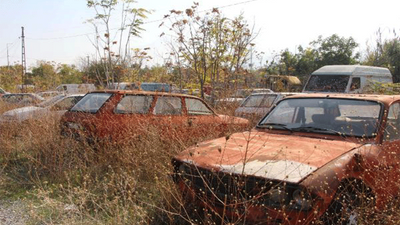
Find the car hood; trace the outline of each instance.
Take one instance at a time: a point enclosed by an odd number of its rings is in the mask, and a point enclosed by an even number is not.
[[[330,161],[351,150],[362,144],[339,140],[332,140],[307,137],[295,135],[273,134],[265,132],[259,132],[254,130],[250,132],[237,133],[228,138],[221,138],[201,143],[188,149],[180,154],[176,159],[185,162],[193,164],[200,167],[230,173],[242,174],[297,183],[310,174]]]

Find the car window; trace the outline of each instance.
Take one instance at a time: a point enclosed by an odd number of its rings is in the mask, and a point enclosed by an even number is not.
[[[182,107],[181,98],[179,97],[164,96],[160,96],[159,98],[158,96],[157,102],[154,109],[154,114],[159,115],[180,115],[182,111]]]
[[[264,95],[252,95],[248,97],[242,105],[241,107],[260,107],[262,100],[263,102]]]
[[[63,95],[58,95],[56,96],[55,96],[45,101],[44,101],[39,104],[38,105],[38,106],[43,107],[48,107],[50,106],[65,96]]]
[[[76,104],[71,109],[71,111],[86,112],[92,113],[96,113],[102,106],[111,96],[113,94],[109,93],[90,93],[86,95]]]
[[[187,98],[185,98],[185,102],[187,109],[188,114],[191,115],[209,115],[214,113],[201,101],[197,99]]]
[[[118,104],[114,112],[118,114],[145,114],[149,111],[151,104],[153,100],[153,96],[139,95],[127,95],[122,98],[122,99]]]
[[[70,96],[72,97],[67,97],[63,99],[56,103],[53,107],[54,110],[68,110],[78,102],[83,96]]]
[[[262,102],[261,107],[271,107],[277,97],[276,95],[267,95]]]
[[[384,138],[386,141],[399,140],[400,138],[399,131],[400,133],[400,103],[394,103],[389,109],[387,118],[387,122],[386,127],[384,133]]]
[[[345,92],[349,79],[349,75],[312,75],[309,80],[305,88],[305,91],[330,92]]]
[[[275,129],[288,129],[298,131],[321,133],[326,133],[339,134],[353,136],[364,136],[371,137],[376,136],[377,129],[382,107],[380,103],[369,101],[345,99],[320,99],[306,98],[304,99],[287,99],[283,100],[259,123],[259,127]]]
[[[2,97],[8,102],[11,103],[17,103],[21,101],[22,100],[22,96],[20,95],[10,95]]]

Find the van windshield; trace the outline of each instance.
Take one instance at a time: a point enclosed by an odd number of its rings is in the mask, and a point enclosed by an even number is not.
[[[107,93],[90,93],[86,95],[77,103],[75,105],[70,111],[85,112],[92,113],[96,113],[102,106],[110,97],[113,94]]]
[[[341,93],[345,92],[347,85],[349,81],[349,76],[347,75],[311,75],[310,79],[305,88],[305,91],[318,92],[337,92]]]

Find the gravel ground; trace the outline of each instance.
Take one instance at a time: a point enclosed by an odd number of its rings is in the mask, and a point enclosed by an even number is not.
[[[26,224],[28,220],[28,216],[26,207],[22,201],[21,200],[18,200],[14,201],[0,201],[0,225],[24,225]]]

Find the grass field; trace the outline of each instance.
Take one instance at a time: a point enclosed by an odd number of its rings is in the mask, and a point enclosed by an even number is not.
[[[214,220],[213,214],[194,207],[181,194],[171,178],[172,171],[171,158],[181,151],[195,143],[177,138],[172,140],[160,139],[160,135],[154,130],[138,139],[122,143],[87,144],[60,135],[59,122],[53,118],[40,121],[32,121],[21,124],[2,124],[0,130],[0,200],[23,201],[28,224],[155,224],[216,224],[229,224],[225,221]],[[400,218],[397,201],[384,213],[376,214],[373,209],[365,211],[372,213],[362,216],[360,224],[399,224]],[[232,114],[232,109],[219,109],[223,113]],[[9,108],[0,106],[1,112]]]

